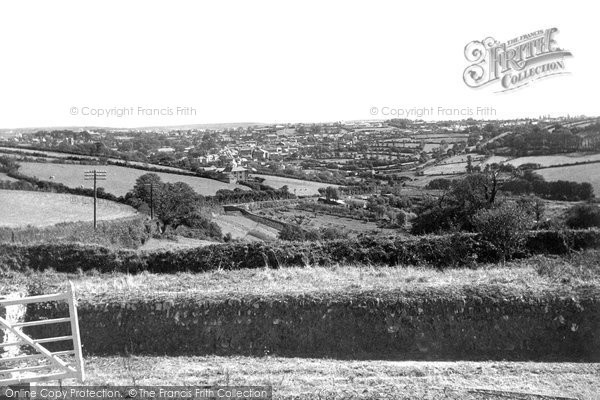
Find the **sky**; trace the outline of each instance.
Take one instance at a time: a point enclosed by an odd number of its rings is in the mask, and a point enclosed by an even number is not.
[[[600,115],[596,94],[600,88],[598,38],[594,30],[597,17],[595,2],[579,2],[577,6],[557,1],[450,2],[446,1],[272,1],[254,0],[232,1],[134,1],[32,1],[23,0],[0,2],[0,128],[71,126],[100,126],[125,127],[234,122],[297,123],[391,118],[394,111],[434,107],[435,113],[423,119],[451,119],[462,118],[439,110],[493,108],[493,118],[536,117],[540,115]],[[517,90],[500,93],[490,87],[472,89],[463,83],[463,72],[469,64],[464,55],[465,44],[490,36],[502,42],[533,31],[557,27],[556,44],[574,54],[565,60],[567,74],[539,80]]]

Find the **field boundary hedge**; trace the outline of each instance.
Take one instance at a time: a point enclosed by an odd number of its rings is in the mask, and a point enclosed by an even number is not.
[[[196,294],[161,294],[145,293],[127,300],[103,297],[79,300],[78,309],[83,349],[86,354],[229,355],[276,355],[298,357],[331,357],[357,359],[445,359],[460,360],[479,359],[600,361],[600,296],[574,293],[563,296],[553,292],[530,293],[525,290],[512,291],[500,286],[467,286],[454,292],[446,288],[437,289],[432,293],[391,291],[300,294],[296,295],[254,296],[249,295],[208,302]],[[54,318],[66,315],[67,309],[54,303],[28,306],[26,319]],[[52,325],[26,329],[34,337],[62,336],[68,334],[68,327]],[[50,351],[61,350],[53,346]]]
[[[0,244],[0,267],[7,269],[24,270],[28,269],[41,270],[52,268],[59,272],[75,272],[79,270],[96,270],[100,272],[119,272],[136,273],[146,271],[158,273],[174,273],[184,271],[199,272],[220,269],[247,269],[268,267],[317,265],[324,266],[339,264],[408,265],[426,265],[437,268],[476,267],[478,263],[497,262],[502,259],[502,252],[491,243],[481,239],[477,234],[463,234],[428,236],[407,240],[399,237],[387,238],[363,238],[313,242],[227,243],[173,251],[142,252],[73,243],[15,244]],[[530,233],[521,256],[532,254],[565,254],[574,250],[600,247],[600,230],[534,231]]]
[[[150,237],[152,233],[150,226],[146,224],[147,216],[139,214],[133,216],[109,220],[102,220],[97,222],[97,229],[94,231],[93,222],[77,222],[61,223],[46,227],[0,227],[0,242],[18,243],[29,244],[42,242],[49,243],[72,242],[90,243],[108,246],[116,246],[128,248],[137,248],[146,242]]]

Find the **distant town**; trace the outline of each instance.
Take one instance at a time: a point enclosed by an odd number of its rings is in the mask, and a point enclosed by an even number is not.
[[[424,175],[444,175],[448,167],[435,167],[455,156],[472,154],[472,161],[482,162],[486,156],[506,157],[495,161],[524,156],[600,150],[600,125],[598,119],[583,117],[551,118],[501,121],[482,121],[470,119],[459,121],[427,122],[420,120],[395,119],[384,121],[362,121],[308,124],[257,125],[221,128],[87,129],[6,130],[0,143],[7,147],[37,149],[155,164],[214,174],[231,182],[246,180],[251,173],[273,174],[345,185],[355,183],[365,178],[387,180],[405,180]],[[458,158],[459,163],[465,164],[467,160]]]

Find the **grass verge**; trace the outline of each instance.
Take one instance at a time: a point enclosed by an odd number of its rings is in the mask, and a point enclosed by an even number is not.
[[[600,364],[578,363],[467,362],[405,362],[379,361],[340,361],[336,360],[263,357],[131,357],[92,357],[85,360],[89,385],[272,385],[275,399],[370,399],[374,398],[397,399],[507,399],[506,392],[511,392],[543,394],[549,397],[511,397],[541,400],[559,396],[591,400],[600,399]]]

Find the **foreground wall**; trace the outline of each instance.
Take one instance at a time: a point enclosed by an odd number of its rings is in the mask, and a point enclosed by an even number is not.
[[[89,300],[81,301],[79,307],[80,327],[85,354],[111,354],[206,355],[267,355],[350,358],[424,359],[573,360],[600,361],[600,295],[582,297],[547,294],[511,293],[495,286],[451,291],[403,294],[399,292],[375,293],[329,293],[291,296],[234,298],[207,301],[191,294],[181,296],[171,295]],[[28,318],[45,318],[66,315],[66,310],[47,305],[28,308]],[[44,327],[37,331],[29,330],[36,337],[52,336],[69,333]]]

